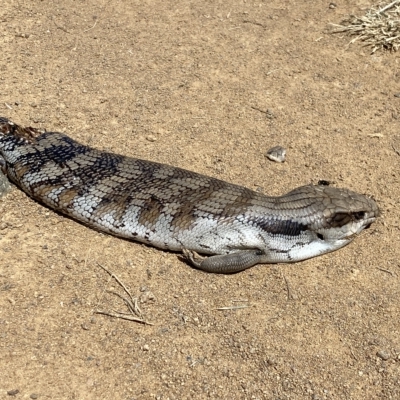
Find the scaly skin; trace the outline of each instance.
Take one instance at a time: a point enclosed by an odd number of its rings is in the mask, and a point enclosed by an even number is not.
[[[243,187],[175,167],[100,151],[80,144],[62,133],[45,132],[32,128],[23,128],[4,118],[0,118],[0,152],[3,168],[9,179],[34,199],[93,228],[121,237],[136,240],[159,248],[183,252],[188,260],[196,267],[207,271],[227,273],[237,272],[259,263],[295,262],[335,250],[345,245],[378,217],[379,211],[376,202],[368,197],[348,190],[324,186],[302,186],[280,197],[270,197]],[[204,259],[195,253],[214,255]]]

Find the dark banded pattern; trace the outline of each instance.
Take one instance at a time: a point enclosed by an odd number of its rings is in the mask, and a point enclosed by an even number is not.
[[[302,186],[281,197],[270,197],[243,187],[175,167],[101,151],[80,144],[64,134],[55,132],[45,132],[32,128],[23,128],[4,118],[0,118],[0,152],[7,177],[33,198],[56,210],[95,228],[121,237],[134,239],[161,248],[179,251],[186,249],[205,254],[220,254],[222,258],[215,259],[219,266],[225,263],[242,266],[245,259],[244,268],[257,263],[297,261],[334,250],[346,244],[365,227],[374,221],[379,212],[376,203],[368,197],[345,189],[339,189],[327,186]],[[193,264],[201,268],[203,264],[188,255]],[[236,258],[232,254],[247,251]],[[220,272],[235,272],[228,268]],[[211,266],[203,269],[213,270]]]

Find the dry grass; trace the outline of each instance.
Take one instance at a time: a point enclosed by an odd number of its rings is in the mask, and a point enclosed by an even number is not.
[[[369,9],[365,15],[361,17],[353,15],[343,21],[341,25],[331,24],[336,28],[333,33],[347,32],[352,36],[357,36],[348,43],[351,44],[358,40],[364,41],[366,46],[372,46],[372,54],[381,49],[386,49],[390,51],[397,51],[400,47],[400,0],[397,0],[387,5]]]

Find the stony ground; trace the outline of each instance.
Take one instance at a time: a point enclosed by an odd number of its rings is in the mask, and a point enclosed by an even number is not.
[[[338,23],[352,12],[361,15],[371,4],[367,0],[339,1],[331,9],[328,1],[192,1],[188,0],[36,1],[9,0],[0,8],[0,114],[22,124],[64,131],[79,141],[103,149],[180,166],[272,194],[282,194],[297,186],[324,179],[376,198],[383,212],[382,218],[349,246],[337,252],[293,265],[262,265],[229,277],[195,271],[173,254],[98,233],[40,206],[14,187],[0,202],[0,398],[46,399],[399,399],[400,392],[399,185],[400,135],[400,89],[399,54],[379,52],[373,55],[358,42],[348,47],[349,38],[328,33],[330,22]],[[114,273],[137,297],[148,326],[94,313],[98,310],[126,310],[122,300],[108,291],[124,292],[99,265]],[[287,148],[287,162],[279,165],[266,159],[265,152],[276,144]],[[246,308],[228,309],[241,304]]]

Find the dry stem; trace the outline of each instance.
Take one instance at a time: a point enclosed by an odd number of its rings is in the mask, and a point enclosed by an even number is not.
[[[372,8],[368,10],[365,16],[360,17],[352,15],[339,25],[335,24],[330,24],[337,28],[332,33],[347,32],[352,36],[357,36],[348,43],[351,44],[358,40],[363,41],[366,46],[372,46],[372,54],[381,49],[386,49],[392,51],[397,51],[400,47],[400,0],[397,0],[385,6],[378,8]]]

